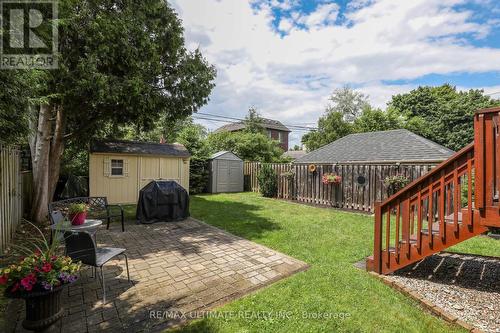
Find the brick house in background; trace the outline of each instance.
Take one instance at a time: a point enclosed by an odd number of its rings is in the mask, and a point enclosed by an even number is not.
[[[289,134],[291,131],[279,121],[265,118],[262,118],[262,126],[266,131],[267,135],[274,140],[278,141],[281,148],[285,151],[287,151],[289,146]],[[240,131],[245,128],[244,122],[238,122],[225,125],[214,131],[219,132],[227,131],[231,132]]]

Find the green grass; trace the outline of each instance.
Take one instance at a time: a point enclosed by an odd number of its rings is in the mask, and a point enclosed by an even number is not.
[[[217,309],[218,313],[263,313],[271,311],[292,314],[283,318],[276,316],[268,320],[237,316],[221,318],[207,318],[193,322],[175,331],[182,332],[456,332],[462,331],[457,327],[452,326],[424,311],[412,300],[385,285],[364,271],[356,268],[352,265],[371,254],[373,241],[373,217],[365,215],[313,207],[264,198],[252,193],[191,196],[191,212],[194,217],[239,236],[264,245],[306,262],[311,266],[309,270],[299,273]],[[455,247],[457,251],[491,255],[497,246],[494,240],[477,238]],[[343,319],[305,319],[301,316],[304,312],[337,315],[341,313],[350,315]]]

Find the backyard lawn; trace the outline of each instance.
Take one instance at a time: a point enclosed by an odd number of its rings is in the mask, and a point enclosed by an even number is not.
[[[311,267],[306,271],[295,275],[218,309],[218,316],[192,322],[178,331],[185,332],[298,332],[342,331],[435,332],[460,331],[461,330],[423,311],[415,302],[383,284],[375,278],[352,265],[372,253],[373,217],[365,215],[313,207],[264,198],[252,193],[191,196],[191,212],[194,217],[239,236],[243,237],[307,262]],[[489,255],[498,250],[498,242],[485,238],[475,238],[456,247],[457,251]]]

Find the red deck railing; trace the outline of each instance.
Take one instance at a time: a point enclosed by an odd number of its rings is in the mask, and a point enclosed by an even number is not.
[[[499,121],[500,108],[477,111],[474,121],[475,141],[429,172],[383,202],[375,205],[374,255],[368,262],[368,268],[380,273],[388,273],[405,266],[483,232],[487,231],[487,226],[496,226],[500,220],[498,201],[500,185],[500,152]]]

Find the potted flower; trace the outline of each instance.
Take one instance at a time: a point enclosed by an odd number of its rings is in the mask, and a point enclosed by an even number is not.
[[[402,189],[410,182],[408,178],[405,176],[401,174],[396,174],[398,175],[389,176],[384,179],[384,184],[386,187],[387,191],[387,195],[390,196],[396,193]]]
[[[81,225],[85,222],[86,216],[87,218],[88,207],[86,204],[82,203],[74,203],[68,206],[68,213],[70,221],[71,221],[72,225]]]
[[[36,247],[35,251],[31,252],[25,257],[21,258],[18,262],[0,269],[0,285],[4,290],[5,297],[24,299],[26,304],[26,318],[23,322],[23,327],[28,330],[38,331],[37,332],[49,330],[56,324],[63,315],[63,311],[60,300],[63,287],[67,284],[74,282],[77,278],[76,274],[80,268],[80,263],[73,262],[71,258],[56,254],[57,241],[50,246],[41,232],[37,227],[37,229],[42,235],[43,240],[40,247],[34,241],[33,243]]]
[[[331,173],[325,173],[322,178],[322,183],[326,185],[331,184],[337,185],[341,183],[342,181],[342,177],[338,175]]]

